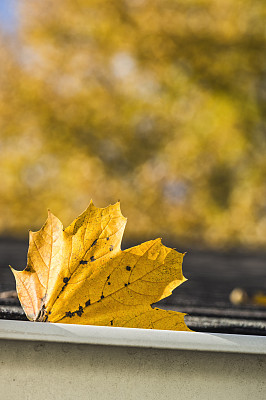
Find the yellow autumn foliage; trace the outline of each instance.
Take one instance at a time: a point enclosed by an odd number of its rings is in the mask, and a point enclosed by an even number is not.
[[[0,166],[1,174],[0,197],[0,234],[5,235],[22,235],[33,219],[38,227],[44,217],[42,213],[48,207],[70,222],[87,203],[87,198],[94,198],[97,205],[113,203],[120,199],[129,218],[128,235],[132,241],[155,234],[187,247],[196,244],[218,247],[235,246],[265,246],[266,231],[265,182],[266,164],[265,61],[265,27],[266,5],[263,1],[175,0],[57,0],[35,1],[21,0],[17,2],[19,10],[19,25],[11,40],[2,37],[0,49],[0,133]]]

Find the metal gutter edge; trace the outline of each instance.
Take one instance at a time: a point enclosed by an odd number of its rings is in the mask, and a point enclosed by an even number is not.
[[[170,331],[130,328],[81,325],[25,322],[26,321],[0,320],[0,339],[11,340],[34,341],[54,342],[99,345],[140,347],[145,348],[168,349],[220,352],[259,354],[266,354],[266,337],[256,336],[208,333],[186,332]]]

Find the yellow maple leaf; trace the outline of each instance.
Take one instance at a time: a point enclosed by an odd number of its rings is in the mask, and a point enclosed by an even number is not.
[[[152,240],[121,252],[121,242],[126,222],[121,212],[119,203],[103,208],[96,208],[91,201],[89,206],[71,225],[64,229],[59,219],[49,212],[47,221],[39,231],[30,233],[27,267],[22,271],[13,271],[16,281],[18,296],[28,318],[33,321],[41,321],[95,325],[162,329],[179,330],[189,330],[184,321],[185,314],[151,307],[152,304],[170,295],[173,289],[186,280],[182,273],[182,261],[184,255],[163,245],[160,239]]]

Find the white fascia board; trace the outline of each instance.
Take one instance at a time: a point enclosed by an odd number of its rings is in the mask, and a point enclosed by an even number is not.
[[[199,351],[242,353],[261,354],[266,354],[266,337],[262,336],[207,333],[170,331],[144,329],[98,326],[52,323],[37,323],[24,321],[0,320],[0,339],[12,340],[54,342],[84,344],[96,345],[119,346],[165,349],[173,349]]]

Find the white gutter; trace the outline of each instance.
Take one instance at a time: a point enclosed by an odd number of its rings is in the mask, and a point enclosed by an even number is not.
[[[167,399],[190,400],[247,400],[251,399],[266,400],[266,337],[150,330],[138,329],[73,325],[0,320],[0,398],[7,400],[53,400],[156,400]]]
[[[132,328],[123,328],[64,324],[40,323],[6,320],[0,320],[0,339],[30,341],[53,342],[96,345],[120,346],[162,349],[185,350],[201,351],[222,352],[256,354],[266,354],[266,337],[260,336],[255,336],[224,334],[184,332],[138,329]]]

